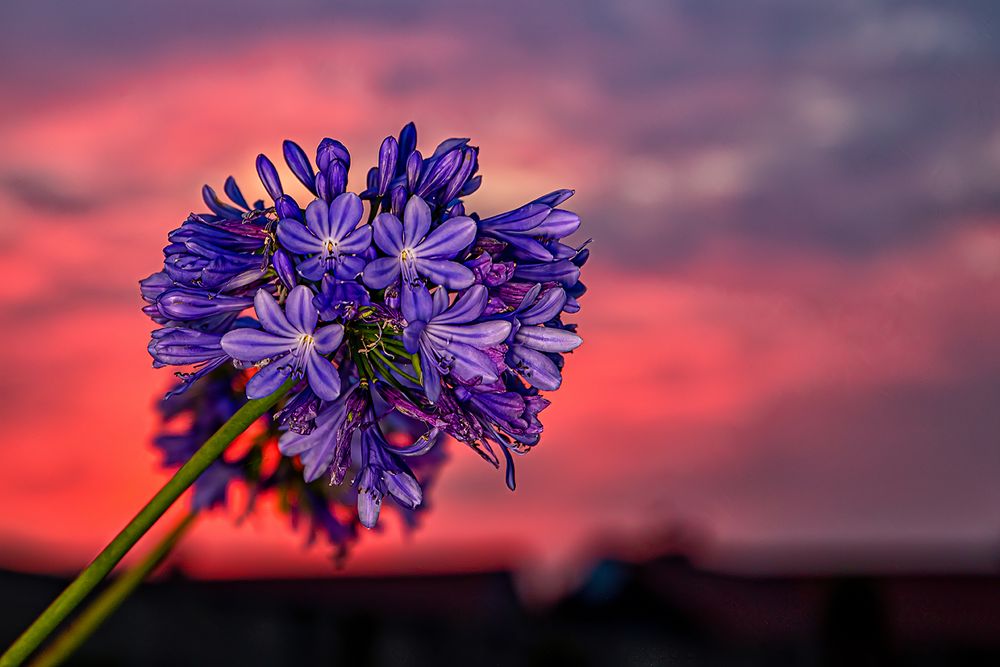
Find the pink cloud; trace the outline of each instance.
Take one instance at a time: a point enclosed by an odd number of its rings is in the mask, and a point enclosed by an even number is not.
[[[733,188],[721,193],[675,168],[672,190],[660,192],[655,169],[637,204],[619,191],[636,158],[614,145],[629,124],[650,124],[665,113],[678,124],[707,106],[751,108],[765,93],[753,85],[701,84],[643,107],[609,94],[577,69],[553,84],[560,61],[547,64],[509,48],[488,53],[509,61],[455,93],[445,74],[416,89],[389,90],[400,63],[433,72],[442,62],[465,74],[471,47],[445,30],[424,29],[391,35],[396,51],[382,58],[347,58],[366,49],[368,40],[346,29],[315,45],[309,65],[287,57],[287,39],[240,46],[208,59],[197,47],[143,64],[142,71],[99,77],[91,88],[46,103],[0,125],[3,171],[20,171],[68,195],[93,201],[80,211],[44,209],[7,190],[0,199],[11,225],[0,231],[0,342],[5,369],[4,441],[0,453],[0,506],[17,509],[0,514],[0,567],[71,571],[93,555],[165,479],[148,444],[155,425],[151,405],[166,376],[151,370],[144,346],[150,325],[139,312],[136,281],[154,269],[167,230],[194,207],[201,180],[234,174],[250,193],[257,147],[276,154],[285,135],[309,144],[330,133],[350,143],[359,167],[371,161],[381,136],[413,117],[420,122],[422,145],[453,133],[473,135],[482,147],[487,188],[471,202],[485,213],[516,205],[546,189],[570,184],[580,188],[579,208],[596,240],[580,324],[587,343],[569,360],[564,387],[547,413],[544,443],[520,463],[518,493],[506,492],[500,475],[457,444],[433,500],[436,506],[417,535],[404,539],[395,527],[363,541],[348,572],[432,571],[572,563],[600,543],[627,556],[650,552],[672,525],[696,525],[721,559],[736,546],[782,544],[795,539],[950,539],[956,526],[983,545],[1000,518],[975,507],[999,506],[996,459],[970,449],[969,462],[955,472],[950,505],[921,491],[957,454],[906,448],[904,421],[845,423],[872,417],[857,405],[905,402],[907,388],[926,388],[946,401],[953,387],[976,374],[996,371],[1000,328],[1000,240],[992,220],[965,220],[920,242],[857,258],[719,234],[672,263],[626,265],[605,249],[652,237],[668,223],[671,206],[739,216],[731,193],[754,184],[736,179],[775,159],[758,145],[683,147],[678,163],[731,174]],[[224,515],[209,516],[180,550],[185,567],[202,576],[315,575],[331,572],[322,549],[302,551],[297,537],[266,507],[240,527]],[[617,119],[605,138],[571,127],[603,118]],[[959,415],[955,406],[938,418],[926,409],[911,420],[926,429]],[[868,501],[891,500],[875,510],[843,500],[855,492]],[[895,443],[889,452],[871,439]]]

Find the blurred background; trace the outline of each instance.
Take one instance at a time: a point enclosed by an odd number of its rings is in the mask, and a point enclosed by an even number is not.
[[[239,506],[203,518],[166,567],[77,657],[81,664],[521,664],[941,664],[1000,658],[1000,7],[989,0],[934,2],[656,0],[480,3],[452,0],[129,3],[38,1],[0,5],[0,386],[0,644],[14,637],[167,479],[149,442],[169,372],[152,370],[136,281],[157,269],[166,232],[201,205],[198,188],[232,175],[254,196],[256,153],[279,157],[283,137],[311,148],[325,135],[343,140],[353,152],[355,188],[384,137],[413,119],[424,153],[449,136],[471,137],[479,147],[484,186],[468,203],[484,216],[501,212],[561,186],[578,189],[570,203],[594,241],[578,323],[586,342],[569,360],[540,446],[519,463],[517,493],[507,492],[501,475],[463,447],[453,446],[419,530],[408,535],[394,523],[364,537],[340,570],[263,502],[256,514],[238,523]]]

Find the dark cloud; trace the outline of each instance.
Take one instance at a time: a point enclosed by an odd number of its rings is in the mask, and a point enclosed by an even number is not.
[[[407,2],[353,2],[330,4],[312,0],[278,3],[248,2],[135,4],[109,1],[79,5],[63,2],[9,3],[0,12],[6,25],[20,26],[0,46],[10,78],[38,77],[55,85],[77,86],[102,67],[135,67],[182,45],[212,58],[215,50],[236,48],[312,26],[329,24],[332,36],[344,24],[361,33],[450,26],[450,41],[468,46],[463,57],[424,67],[400,50],[378,84],[390,96],[428,88],[448,95],[475,81],[539,109],[550,108],[562,140],[590,139],[609,157],[606,188],[599,203],[586,209],[594,235],[603,236],[607,254],[652,265],[663,256],[657,245],[698,251],[698,240],[739,234],[851,255],[877,252],[922,236],[965,215],[1000,215],[1000,148],[997,143],[1000,91],[992,84],[1000,58],[1000,43],[992,29],[1000,12],[992,2],[873,4],[852,2],[803,5],[795,0],[761,3],[703,2],[525,2],[475,8],[450,0],[421,3],[419,11]],[[733,191],[690,193],[691,184],[663,184],[640,206],[621,191],[632,158],[685,169],[686,162],[720,149],[743,161]],[[59,208],[79,205],[80,193],[52,192],[49,182],[15,183],[18,196]],[[605,96],[601,104],[555,105],[553,91],[567,81]],[[541,71],[545,89],[502,78],[511,67]],[[622,218],[648,221],[622,231],[618,226]],[[27,57],[43,44],[46,55]]]
[[[32,210],[41,214],[70,215],[83,215],[98,209],[107,200],[103,193],[84,192],[61,184],[58,177],[39,173],[19,172],[0,173],[0,193]]]

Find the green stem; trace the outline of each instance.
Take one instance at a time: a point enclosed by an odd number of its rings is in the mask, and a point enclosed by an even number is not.
[[[371,361],[373,370],[377,368],[382,376],[377,381],[383,381],[400,390],[404,390],[403,385],[392,374],[390,369],[376,357],[369,360]]]
[[[359,353],[354,356],[355,362],[358,366],[361,377],[370,381],[375,377],[370,363],[365,354]]]
[[[177,499],[211,464],[219,458],[232,441],[272,407],[289,391],[297,380],[291,376],[279,389],[266,398],[250,400],[227,421],[171,478],[108,545],[23,633],[0,658],[0,667],[14,667],[21,664],[53,631],[98,583],[104,579],[121,559]]]
[[[32,667],[55,667],[61,664],[91,636],[103,623],[166,557],[181,538],[192,525],[197,515],[189,512],[140,562],[128,569],[107,586],[55,640],[32,661]]]
[[[417,375],[417,384],[421,384],[421,386],[423,382],[422,377],[422,371],[420,361],[420,354],[416,354],[411,357],[412,359],[412,365]]]
[[[380,361],[381,359],[381,363],[390,369],[396,372],[401,376],[406,378],[415,383],[420,384],[416,378],[400,369],[385,355],[378,351],[378,349],[371,350]]]

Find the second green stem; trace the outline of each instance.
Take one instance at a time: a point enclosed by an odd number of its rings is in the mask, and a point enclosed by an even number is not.
[[[297,380],[291,376],[280,388],[268,397],[250,400],[233,415],[171,478],[108,545],[23,633],[0,658],[0,667],[14,667],[21,664],[110,572],[121,559],[195,480],[222,455],[231,442],[271,408],[292,388]]]
[[[31,667],[55,667],[61,664],[93,634],[118,608],[125,600],[156,568],[167,556],[193,523],[197,515],[193,512],[186,514],[183,518],[142,560],[123,572],[106,587],[55,640],[32,661]]]

